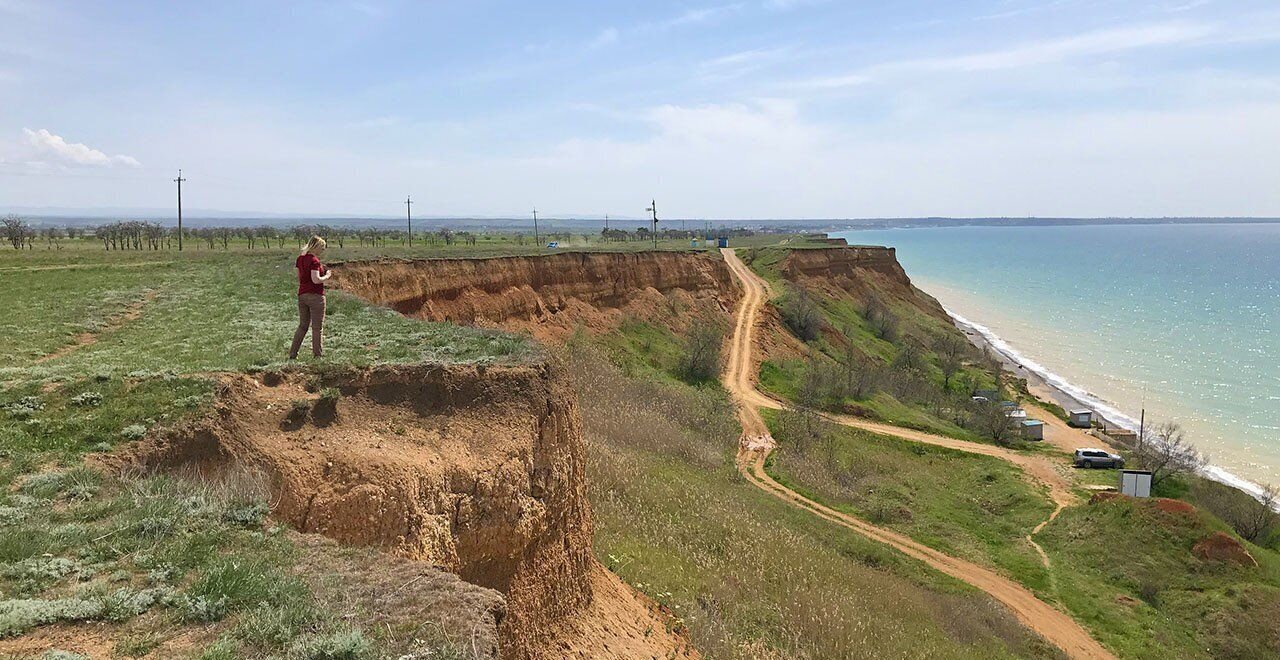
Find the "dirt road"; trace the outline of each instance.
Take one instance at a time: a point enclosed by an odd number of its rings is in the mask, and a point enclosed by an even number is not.
[[[782,408],[781,404],[758,391],[753,380],[753,350],[757,315],[768,295],[768,284],[745,266],[732,249],[721,249],[725,260],[741,286],[744,294],[737,311],[728,363],[723,382],[738,403],[743,432],[738,461],[740,471],[751,482],[772,495],[817,516],[885,544],[938,570],[984,591],[1009,608],[1020,621],[1073,658],[1110,658],[1114,657],[1069,616],[1037,598],[1028,589],[990,570],[967,561],[955,558],[923,545],[899,533],[879,527],[804,497],[772,479],[764,469],[765,461],[775,445],[758,408]],[[832,421],[906,439],[1007,459],[1019,465],[1030,475],[1044,483],[1058,506],[1053,515],[1074,500],[1066,478],[1047,460],[999,448],[846,417],[833,416]]]

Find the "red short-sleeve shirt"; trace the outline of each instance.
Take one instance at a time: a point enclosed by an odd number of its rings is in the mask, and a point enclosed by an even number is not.
[[[318,269],[323,276],[325,270],[318,257],[312,254],[303,254],[297,258],[295,265],[298,273],[299,285],[298,294],[316,294],[325,295],[325,285],[312,282],[311,271]]]

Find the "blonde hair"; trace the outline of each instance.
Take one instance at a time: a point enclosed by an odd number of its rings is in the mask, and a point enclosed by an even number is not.
[[[313,235],[309,240],[302,252],[302,254],[313,254],[316,249],[322,249],[327,246],[326,240],[317,235]]]

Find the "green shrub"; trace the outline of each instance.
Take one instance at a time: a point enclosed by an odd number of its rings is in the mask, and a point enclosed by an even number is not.
[[[70,401],[73,405],[83,407],[95,407],[101,405],[104,396],[99,392],[87,391],[73,397]]]
[[[289,657],[301,660],[356,660],[367,656],[371,650],[371,645],[359,630],[347,630],[326,635],[304,638],[295,642],[289,651]]]
[[[40,657],[41,660],[91,660],[86,656],[72,652],[59,649],[51,649],[44,652]]]
[[[40,591],[77,571],[78,565],[74,561],[61,557],[32,557],[16,563],[4,565],[0,572],[7,580],[13,581],[21,593],[32,593]]]
[[[822,321],[822,314],[812,297],[803,287],[792,285],[778,301],[778,309],[786,326],[799,338],[805,341],[810,341],[816,339],[821,331]]]
[[[269,508],[265,502],[257,502],[247,505],[228,508],[222,516],[223,520],[232,524],[248,528],[256,528],[261,526],[263,521],[269,512]]]
[[[724,329],[718,323],[705,319],[699,319],[694,322],[689,331],[677,369],[678,375],[687,382],[694,384],[716,380],[719,374],[724,340]]]
[[[136,440],[140,439],[146,434],[147,428],[145,425],[139,424],[132,424],[122,429],[120,433],[121,437],[127,440]]]
[[[212,599],[206,596],[191,596],[185,594],[177,599],[176,606],[179,616],[183,621],[192,622],[212,622],[221,620],[228,613],[227,600],[225,596]]]
[[[25,396],[12,403],[2,407],[9,415],[16,419],[26,419],[45,408],[44,404],[37,396]]]
[[[54,600],[22,599],[0,601],[0,638],[4,638],[19,635],[35,627],[60,622],[68,622],[88,620],[98,618],[103,613],[103,603],[99,600],[88,600],[76,598]]]
[[[153,588],[136,591],[126,588],[121,588],[103,598],[101,602],[102,608],[101,617],[109,621],[124,621],[147,612],[153,606],[172,597],[173,593],[172,587],[162,586]]]

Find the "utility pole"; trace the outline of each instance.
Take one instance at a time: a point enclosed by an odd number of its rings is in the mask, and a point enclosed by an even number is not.
[[[411,196],[407,196],[405,201],[408,232],[408,247],[412,248],[412,230],[411,207],[412,203]]]
[[[537,220],[537,211],[535,206],[532,212],[535,231],[535,243],[541,248],[541,243],[539,235]]]
[[[186,180],[182,176],[182,170],[179,168],[178,177],[174,180],[177,184],[177,195],[178,249],[181,253],[183,249],[182,205],[182,183]]]
[[[657,250],[657,229],[658,219],[656,211],[656,200],[651,200],[651,206],[645,210],[651,212],[652,216],[652,229],[654,250]]]
[[[607,232],[609,228],[609,217],[607,213],[604,216],[604,228]]]
[[[1140,457],[1142,454],[1145,436],[1145,407],[1143,407],[1140,416],[1140,427],[1138,441],[1138,453]]]

